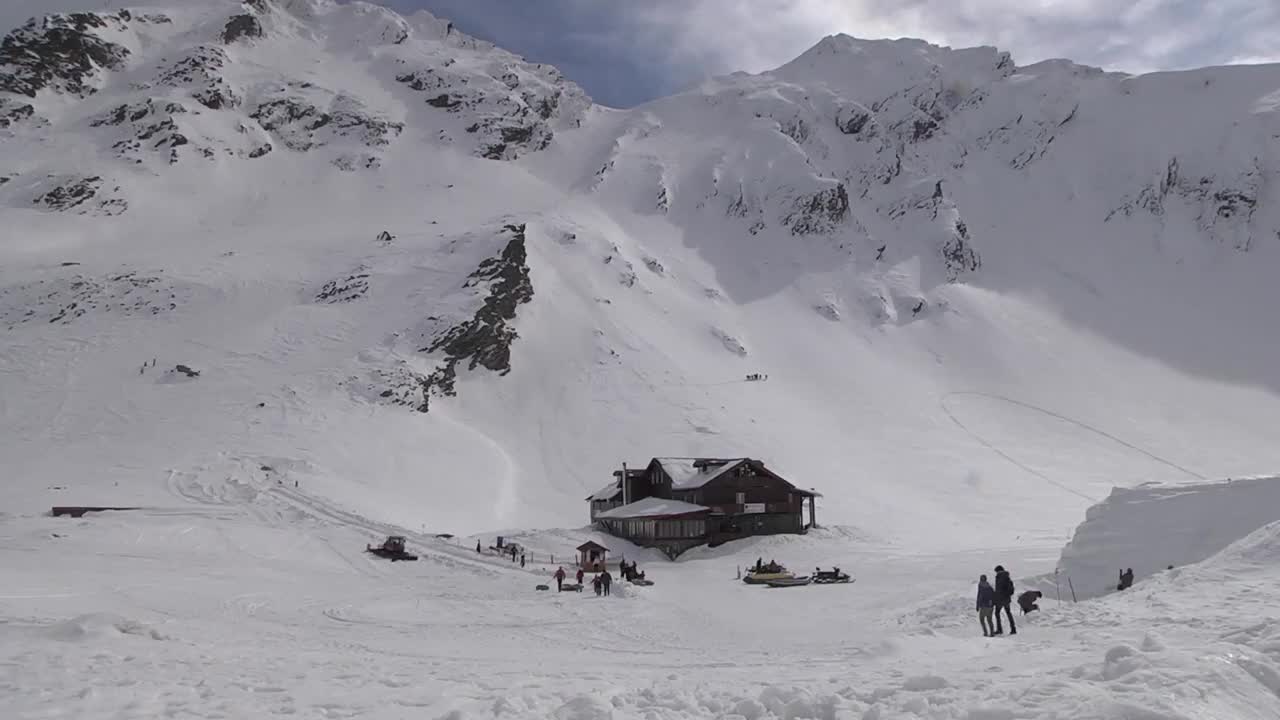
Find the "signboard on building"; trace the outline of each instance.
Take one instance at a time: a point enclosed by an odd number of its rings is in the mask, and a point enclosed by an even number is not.
[[[745,503],[743,511],[744,514],[758,514],[766,512],[766,503]]]

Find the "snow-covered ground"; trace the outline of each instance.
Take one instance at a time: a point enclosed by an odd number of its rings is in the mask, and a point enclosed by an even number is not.
[[[970,603],[975,578],[1000,563],[1042,588],[1087,509],[1119,487],[1257,475],[1280,467],[1280,336],[1274,330],[1280,231],[1276,145],[1280,69],[1263,66],[1127,77],[1056,61],[1020,68],[999,51],[832,37],[774,73],[731,76],[627,112],[595,106],[559,73],[461,35],[444,20],[322,0],[172,0],[149,8],[36,22],[0,47],[0,613],[0,699],[17,717],[561,718],[1258,718],[1278,715],[1272,526],[1225,545],[1273,518],[1250,515],[1249,528],[1183,536],[1174,572],[1140,576],[1133,591],[1061,607],[1050,597],[1016,637],[981,640]],[[582,529],[589,495],[620,465],[665,455],[755,456],[798,485],[820,490],[819,532],[692,551],[675,564]],[[534,591],[571,549],[591,536],[641,562],[658,584],[601,598]],[[1141,528],[1107,505],[1077,534],[1077,552],[1101,574],[1161,557]],[[735,581],[736,570],[763,555],[798,569],[837,564],[859,578],[853,586],[762,590]],[[535,551],[531,568],[474,553],[475,533],[508,535]],[[361,550],[389,532],[407,532],[422,562],[388,565]],[[46,517],[50,505],[138,505],[142,510],[73,520]],[[1189,511],[1233,523],[1189,488]]]

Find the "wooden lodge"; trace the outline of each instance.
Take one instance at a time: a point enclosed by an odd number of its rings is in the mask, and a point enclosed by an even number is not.
[[[816,525],[815,499],[822,496],[811,490],[803,490],[766,468],[763,462],[750,458],[724,459],[702,458],[653,458],[645,468],[614,471],[614,481],[588,498],[592,523],[599,529],[642,546],[662,549],[671,559],[690,548],[705,544],[713,546],[744,537],[784,533],[803,534]]]

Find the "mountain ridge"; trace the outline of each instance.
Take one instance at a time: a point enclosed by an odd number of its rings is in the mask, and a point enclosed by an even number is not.
[[[773,72],[729,75],[626,111],[599,107],[561,73],[467,36],[427,12],[404,17],[376,5],[309,0],[184,3],[35,20],[0,42],[0,209],[9,232],[0,243],[0,329],[10,341],[3,357],[5,456],[17,457],[24,509],[50,504],[49,486],[96,466],[78,492],[162,503],[172,473],[224,475],[252,486],[283,474],[372,518],[468,528],[581,524],[581,500],[617,462],[667,454],[756,455],[827,495],[819,514],[902,542],[975,543],[1069,530],[1084,501],[1121,482],[1166,478],[1167,467],[994,397],[1012,398],[1108,432],[1208,475],[1269,471],[1280,459],[1262,430],[1280,418],[1280,340],[1267,330],[1280,247],[1280,198],[1276,197],[1279,65],[1129,76],[1053,60],[1019,68],[1005,52],[831,36]],[[202,370],[198,379],[144,366],[156,356]],[[49,454],[50,433],[66,448]]]

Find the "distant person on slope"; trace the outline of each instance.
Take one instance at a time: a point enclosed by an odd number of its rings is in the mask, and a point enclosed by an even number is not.
[[[1010,607],[1015,591],[1014,585],[1008,573],[1001,565],[996,565],[995,570],[995,601],[994,613],[996,625],[995,635],[1003,635],[1003,630],[1001,616],[1001,609],[1006,614],[1010,628],[1010,634],[1016,634],[1016,627]]]
[[[976,606],[984,637],[989,637],[994,634],[994,628],[992,620],[995,593],[985,574],[980,576],[978,583]]]
[[[1124,590],[1132,586],[1134,579],[1133,570],[1130,568],[1120,573],[1119,582],[1116,590]]]

